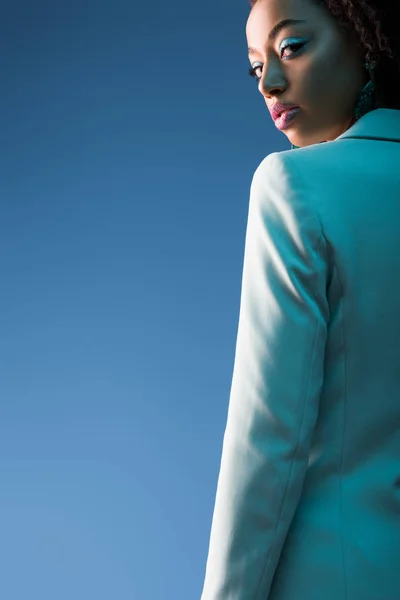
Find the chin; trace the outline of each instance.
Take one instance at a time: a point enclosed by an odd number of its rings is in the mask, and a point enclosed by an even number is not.
[[[298,138],[293,138],[295,137],[289,138],[288,136],[288,141],[292,144],[299,148],[302,147],[304,147],[309,144],[303,142],[305,141]]]
[[[316,135],[312,136],[293,136],[290,138],[288,137],[289,142],[294,145],[300,148],[322,143],[326,141],[323,135]]]

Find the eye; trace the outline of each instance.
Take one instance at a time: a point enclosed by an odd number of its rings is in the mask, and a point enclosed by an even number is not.
[[[288,44],[281,49],[281,58],[286,58],[282,56],[282,54],[287,48],[294,49],[298,49],[290,53],[289,58],[293,55],[297,53],[299,49],[303,47],[306,44],[303,42],[296,42],[298,43],[294,43]],[[262,64],[256,64],[256,66],[250,68],[248,72],[250,76],[256,78],[257,81],[260,81],[261,77],[257,75],[257,70],[260,69],[262,70]]]

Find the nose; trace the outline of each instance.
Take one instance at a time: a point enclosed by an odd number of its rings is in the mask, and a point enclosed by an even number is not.
[[[272,63],[268,64],[270,65],[265,64],[262,73],[261,78],[259,82],[259,90],[262,95],[266,97],[269,97],[281,95],[287,87],[287,83],[281,69]]]

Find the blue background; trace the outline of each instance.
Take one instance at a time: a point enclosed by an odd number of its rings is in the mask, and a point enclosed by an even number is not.
[[[246,0],[232,4],[229,0],[193,2],[156,0],[150,2],[69,0],[2,3],[0,22],[2,90],[0,98],[1,139],[0,298],[0,597],[5,600],[195,600],[201,596],[234,360],[250,184],[254,172],[266,154],[290,148],[288,140],[274,125],[254,79],[249,78],[245,29],[249,8]]]

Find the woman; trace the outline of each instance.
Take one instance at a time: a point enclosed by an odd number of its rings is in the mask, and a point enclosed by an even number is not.
[[[400,600],[400,315],[400,41],[395,16],[396,2],[389,0],[386,6],[376,0],[255,0],[246,27],[251,69],[261,94],[279,127],[297,150],[271,153],[259,164],[251,184],[236,351],[202,600]],[[282,116],[278,103],[299,108]]]

